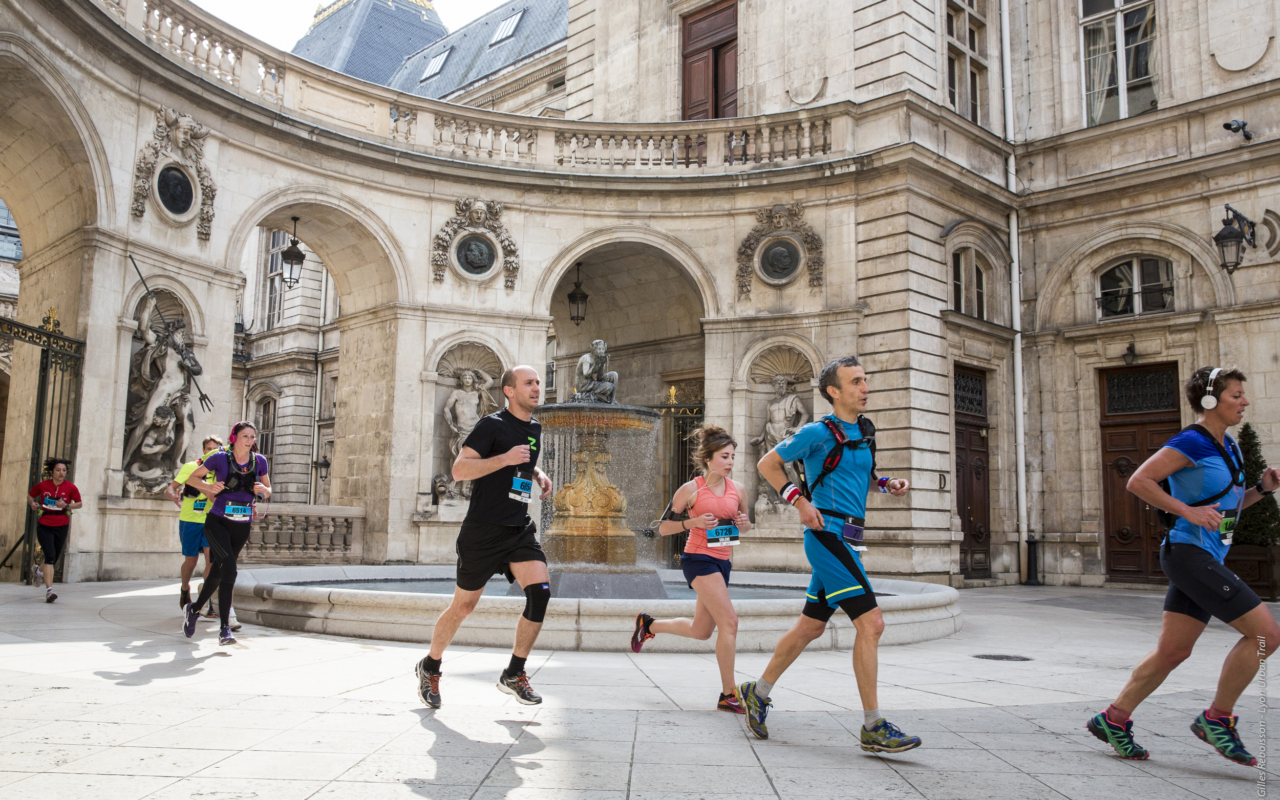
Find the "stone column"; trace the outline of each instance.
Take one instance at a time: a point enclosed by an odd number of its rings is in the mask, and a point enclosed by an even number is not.
[[[426,370],[421,373],[421,413],[418,476],[418,486],[415,507],[415,519],[425,519],[425,515],[432,511],[431,501],[432,485],[435,470],[434,451],[435,421],[437,415],[435,409],[435,396],[439,375],[436,371]]]

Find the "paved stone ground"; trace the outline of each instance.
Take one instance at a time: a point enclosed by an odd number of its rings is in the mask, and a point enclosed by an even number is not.
[[[1225,625],[1211,624],[1195,654],[1137,714],[1139,741],[1155,754],[1149,762],[1123,762],[1083,730],[1084,720],[1117,692],[1135,661],[1152,646],[1158,629],[1160,595],[1125,591],[1005,588],[962,592],[966,628],[951,639],[881,650],[881,705],[901,727],[924,738],[924,748],[899,756],[864,755],[856,745],[861,716],[847,652],[806,653],[775,690],[769,741],[754,740],[739,717],[711,710],[718,689],[713,656],[656,654],[588,653],[535,651],[529,662],[533,685],[547,698],[542,707],[521,707],[492,684],[508,655],[495,649],[453,648],[445,661],[444,708],[434,712],[419,707],[411,668],[424,651],[417,645],[291,634],[245,625],[239,645],[221,649],[206,622],[192,641],[180,636],[175,583],[151,581],[59,586],[59,602],[47,606],[37,588],[0,585],[0,798],[119,800],[135,798],[368,798],[620,800],[766,800],[944,798],[1238,798],[1258,796],[1260,771],[1230,764],[1191,736],[1187,725],[1210,698],[1221,658],[1237,637]],[[1238,708],[1246,741],[1259,754],[1260,681],[1256,681]],[[768,656],[748,653],[737,660],[742,680],[759,674]],[[989,653],[1029,656],[1030,662],[995,662],[972,658]]]

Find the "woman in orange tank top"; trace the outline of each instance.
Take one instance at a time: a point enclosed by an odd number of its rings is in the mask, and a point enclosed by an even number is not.
[[[660,535],[689,534],[680,562],[688,584],[698,595],[694,618],[658,620],[643,612],[637,615],[631,646],[633,653],[639,653],[645,641],[662,632],[707,641],[718,628],[716,653],[722,684],[717,709],[737,713],[746,713],[735,694],[734,666],[738,620],[728,594],[728,587],[731,568],[730,553],[739,536],[751,528],[742,486],[730,478],[734,463],[736,443],[726,430],[705,423],[692,433],[694,463],[703,474],[679,487],[659,528]]]

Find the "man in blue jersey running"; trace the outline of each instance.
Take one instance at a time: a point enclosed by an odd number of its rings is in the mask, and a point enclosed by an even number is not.
[[[757,738],[768,739],[766,717],[771,704],[769,694],[778,679],[812,641],[821,636],[837,607],[845,611],[856,626],[853,666],[864,711],[864,725],[860,732],[861,748],[866,751],[896,753],[919,747],[921,738],[906,735],[879,713],[877,693],[878,643],[885,625],[858,553],[863,550],[866,499],[874,474],[874,428],[861,414],[866,408],[869,391],[865,371],[856,357],[850,356],[830,362],[820,373],[819,390],[833,406],[833,413],[802,427],[759,460],[758,469],[785,501],[795,505],[805,526],[804,551],[813,571],[801,617],[781,640],[761,678],[738,686],[739,701],[748,709],[748,727]],[[911,487],[906,479],[876,478],[877,489],[903,497]],[[785,471],[786,462],[802,461],[807,492],[791,483]]]

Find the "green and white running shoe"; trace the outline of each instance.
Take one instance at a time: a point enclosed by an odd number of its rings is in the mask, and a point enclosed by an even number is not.
[[[870,752],[900,753],[919,747],[922,743],[919,737],[907,736],[897,727],[881,717],[872,730],[867,730],[865,726],[860,729],[861,749]]]
[[[765,721],[771,705],[771,698],[762,699],[755,693],[756,681],[749,681],[741,684],[737,687],[738,700],[746,710],[748,728],[758,739],[768,739],[768,730]]]
[[[1121,725],[1113,723],[1104,711],[1099,713],[1090,719],[1086,725],[1087,730],[1100,740],[1111,745],[1118,755],[1125,759],[1136,760],[1146,760],[1149,756],[1149,752],[1135,743],[1132,732],[1133,720],[1127,720]]]
[[[1191,725],[1192,732],[1200,739],[1210,744],[1225,758],[1246,766],[1257,766],[1258,760],[1245,749],[1236,729],[1238,716],[1233,716],[1218,718],[1208,718],[1203,711]]]

